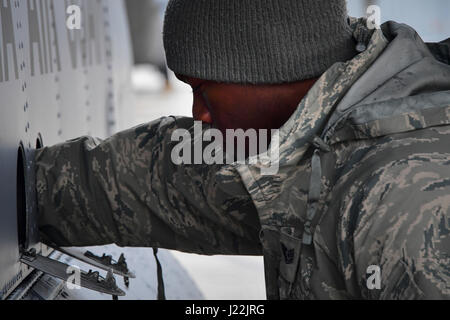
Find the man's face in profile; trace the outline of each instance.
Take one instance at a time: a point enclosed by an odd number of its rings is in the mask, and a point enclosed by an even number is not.
[[[241,129],[245,130],[250,129],[279,129],[289,118],[296,109],[299,103],[317,79],[314,79],[290,83],[271,85],[259,85],[224,83],[205,80],[189,77],[181,75],[177,75],[178,79],[190,85],[193,90],[193,119],[208,123],[219,129],[224,135],[226,129]]]

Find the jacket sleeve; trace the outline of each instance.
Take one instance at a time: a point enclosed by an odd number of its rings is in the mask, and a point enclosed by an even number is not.
[[[60,246],[90,246],[114,243],[120,246],[145,247],[156,247],[202,254],[234,254],[257,255],[262,254],[259,236],[260,225],[256,210],[237,173],[220,165],[175,165],[171,159],[171,151],[178,141],[172,142],[171,135],[177,128],[192,131],[193,122],[191,118],[168,117],[121,132],[104,141],[90,137],[83,137],[60,144],[38,150],[36,154],[36,179],[39,216],[39,226],[43,240],[52,242]]]
[[[388,162],[381,168],[373,172],[360,193],[364,199],[359,209],[357,228],[353,234],[355,262],[361,289],[364,297],[376,299],[450,299],[450,231],[449,227],[450,197],[450,185],[449,154],[443,153],[425,153],[411,154],[394,161]],[[370,266],[380,267],[380,277],[379,288],[376,287],[376,279],[371,272],[367,273]]]

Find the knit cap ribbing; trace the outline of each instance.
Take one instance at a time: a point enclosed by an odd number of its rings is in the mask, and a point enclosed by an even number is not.
[[[274,84],[298,81],[318,77],[336,62],[348,60],[355,56],[355,43],[347,19],[347,12],[345,0],[170,0],[166,11],[163,36],[168,66],[176,73],[197,78],[221,82],[249,84]]]

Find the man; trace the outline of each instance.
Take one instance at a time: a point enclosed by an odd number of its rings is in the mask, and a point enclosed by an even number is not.
[[[84,137],[37,151],[37,187],[41,230],[43,238],[62,246],[82,246],[115,243],[122,246],[150,246],[210,255],[221,254],[264,255],[268,299],[450,299],[449,227],[450,193],[450,42],[426,45],[410,27],[392,22],[384,24],[382,29],[369,29],[365,20],[348,19],[344,0],[201,1],[171,0],[166,11],[164,38],[168,66],[194,89],[193,117],[219,129],[281,129],[271,145],[278,144],[277,174],[263,175],[264,161],[253,163],[175,165],[170,154],[178,142],[171,139],[173,131],[183,128],[193,132],[193,119],[168,117],[120,133],[104,141]]]

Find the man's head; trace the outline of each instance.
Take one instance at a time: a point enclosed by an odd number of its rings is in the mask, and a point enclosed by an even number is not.
[[[221,130],[238,128],[271,129],[281,127],[295,110],[301,100],[320,75],[336,62],[348,60],[355,55],[355,44],[347,20],[345,0],[170,0],[167,8],[164,26],[164,42],[168,65],[175,73],[179,79],[191,85],[194,90],[194,100],[193,113],[196,119],[212,123]]]

